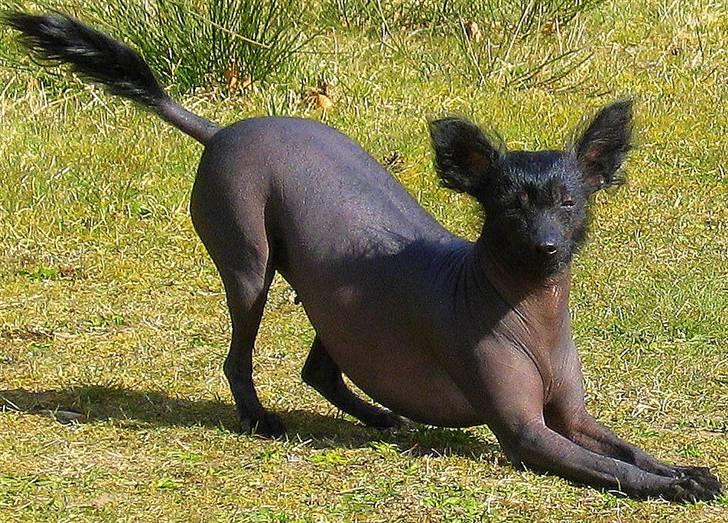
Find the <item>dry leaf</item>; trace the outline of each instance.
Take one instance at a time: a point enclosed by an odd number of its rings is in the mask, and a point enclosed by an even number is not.
[[[317,107],[325,110],[333,107],[333,102],[328,96],[324,94],[318,93],[316,96],[316,105]]]
[[[234,92],[237,88],[240,83],[240,74],[238,65],[234,62],[231,62],[225,69],[223,72],[223,75],[227,82],[227,87],[230,92]]]
[[[328,83],[322,80],[321,80],[316,88],[308,90],[302,97],[302,101],[308,105],[308,106],[320,109],[327,110],[333,107],[334,103],[329,93],[330,87]]]
[[[469,21],[464,24],[465,33],[468,38],[476,43],[480,43],[482,40],[482,33],[479,28],[478,24],[474,21]]]
[[[559,25],[557,19],[551,19],[543,25],[541,30],[544,35],[551,35],[555,33],[558,29]]]
[[[233,93],[239,90],[243,90],[247,89],[253,85],[253,79],[247,76],[241,78],[239,66],[233,62],[223,71],[223,75],[227,83],[228,92]]]

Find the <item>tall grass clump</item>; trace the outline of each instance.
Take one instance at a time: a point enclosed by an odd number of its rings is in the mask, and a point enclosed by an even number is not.
[[[522,36],[529,35],[537,31],[552,31],[560,28],[564,28],[581,14],[601,4],[604,0],[476,0],[468,5],[474,5],[478,14],[487,16],[491,19],[503,22],[508,27],[517,28],[518,34]]]
[[[538,30],[545,26],[556,26],[564,27],[580,14],[603,2],[604,0],[416,0],[324,0],[322,8],[325,18],[338,22],[349,28],[357,27],[362,28],[377,27],[384,21],[387,25],[408,29],[437,25],[455,20],[459,17],[487,19],[496,21],[505,22],[506,27],[513,28],[517,22],[519,35],[526,35]]]
[[[573,87],[563,81],[589,59],[592,54],[581,46],[583,26],[579,19],[581,15],[601,4],[602,0],[326,0],[323,8],[324,20],[340,24],[349,29],[377,30],[386,37],[402,38],[402,33],[422,32],[434,37],[454,38],[465,60],[458,71],[472,82],[479,83],[494,79],[505,87],[523,88],[544,87],[563,89]]]
[[[224,86],[230,91],[252,83],[265,81],[273,76],[284,76],[297,68],[297,52],[309,40],[298,25],[299,0],[108,0],[65,1],[48,0],[36,3],[43,8],[69,12],[100,29],[108,32],[138,50],[164,83],[179,94],[201,87]]]
[[[561,0],[514,0],[506,1],[480,0],[457,15],[458,24],[451,28],[466,61],[462,73],[477,83],[493,80],[499,81],[504,87],[523,88],[545,87],[554,90],[571,90],[581,82],[566,83],[565,79],[591,58],[592,52],[581,43],[585,40],[580,16],[600,4],[604,0],[580,0],[569,2]]]

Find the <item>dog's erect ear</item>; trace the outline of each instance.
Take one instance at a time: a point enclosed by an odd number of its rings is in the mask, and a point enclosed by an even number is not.
[[[627,99],[618,101],[602,109],[591,122],[574,145],[574,150],[584,183],[589,193],[608,187],[622,183],[623,179],[620,175],[620,169],[631,147],[632,123],[632,101]]]
[[[477,198],[481,195],[488,178],[493,175],[498,166],[498,162],[504,150],[504,146],[500,142],[486,136],[481,129],[467,120],[449,117],[429,122],[429,126],[432,144],[435,155],[435,168],[444,186],[460,192],[465,192]]]

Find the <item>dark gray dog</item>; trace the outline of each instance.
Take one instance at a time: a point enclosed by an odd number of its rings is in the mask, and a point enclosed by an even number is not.
[[[706,468],[672,466],[661,462],[615,436],[586,413],[579,358],[572,339],[568,307],[571,258],[585,238],[589,195],[619,181],[617,175],[630,145],[631,103],[623,100],[603,109],[568,151],[510,152],[464,119],[443,119],[430,124],[437,170],[446,186],[471,194],[482,204],[487,218],[480,238],[474,244],[456,237],[443,228],[367,153],[341,133],[312,121],[289,118],[252,118],[222,129],[182,108],[166,95],[143,60],[133,50],[63,15],[33,16],[18,13],[7,15],[6,23],[23,33],[22,40],[40,59],[70,63],[75,72],[145,106],[206,146],[191,196],[191,219],[223,279],[233,326],[231,350],[223,366],[244,428],[275,436],[285,431],[278,417],[264,410],[253,386],[251,356],[267,293],[275,271],[279,271],[296,291],[317,333],[302,378],[335,405],[367,424],[383,428],[397,424],[399,417],[358,399],[342,380],[342,371],[372,397],[399,414],[423,423],[456,427],[486,424],[492,429],[512,464],[550,472],[597,487],[617,489],[636,497],[661,497],[677,501],[711,500],[721,492],[720,481]]]

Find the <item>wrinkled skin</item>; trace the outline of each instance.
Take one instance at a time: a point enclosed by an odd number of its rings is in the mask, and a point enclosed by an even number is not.
[[[22,34],[21,42],[40,60],[69,63],[77,73],[143,105],[206,146],[190,198],[193,224],[222,276],[233,327],[231,346],[224,368],[244,429],[275,436],[285,431],[279,419],[261,406],[252,379],[252,352],[268,289],[276,270],[294,287],[317,333],[302,378],[340,409],[373,426],[390,428],[399,422],[398,414],[427,424],[460,427],[487,423],[514,465],[549,472],[592,486],[618,490],[635,497],[661,497],[674,501],[711,500],[721,493],[721,483],[707,468],[668,466],[622,440],[594,420],[585,410],[580,362],[571,334],[568,304],[572,259],[585,237],[590,195],[619,182],[619,170],[630,147],[631,103],[623,101],[604,108],[567,151],[510,152],[466,120],[447,118],[430,123],[436,168],[445,186],[468,193],[480,202],[487,218],[480,238],[473,243],[455,237],[434,220],[377,162],[346,136],[315,122],[290,118],[252,118],[222,129],[180,107],[166,95],[141,57],[126,46],[66,16],[9,13],[4,21]],[[384,410],[357,398],[342,380],[342,372],[377,401],[392,410]]]

